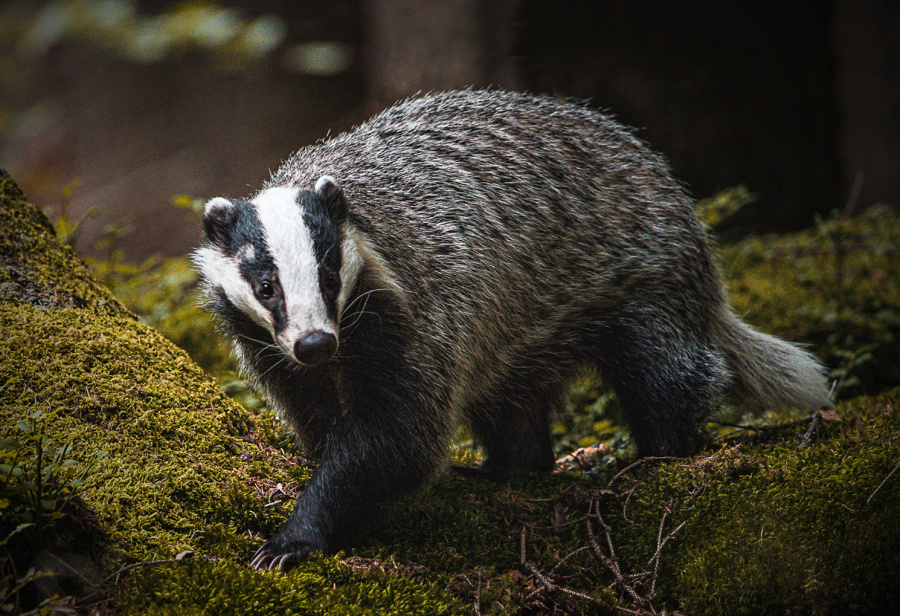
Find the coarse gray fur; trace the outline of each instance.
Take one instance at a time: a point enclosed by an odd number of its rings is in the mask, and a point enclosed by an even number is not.
[[[511,92],[471,90],[430,95],[402,102],[354,130],[296,153],[276,171],[267,186],[310,186],[323,175],[335,176],[348,196],[355,223],[368,234],[406,293],[405,303],[425,336],[424,355],[442,348],[454,370],[455,412],[489,392],[534,341],[543,341],[576,326],[583,310],[608,309],[610,325],[623,318],[622,312],[656,316],[642,323],[631,320],[652,340],[672,333],[693,343],[712,344],[727,361],[720,377],[731,404],[751,410],[788,406],[817,408],[830,402],[821,366],[815,358],[793,345],[757,331],[738,319],[728,307],[707,231],[694,215],[691,199],[671,175],[665,161],[615,120],[582,104]]]
[[[469,421],[488,453],[483,472],[496,477],[552,467],[548,416],[569,377],[583,364],[593,364],[616,390],[641,455],[688,455],[698,447],[697,424],[724,401],[752,410],[789,404],[813,409],[830,403],[821,365],[803,349],[756,331],[736,318],[728,305],[707,231],[694,214],[691,200],[660,157],[610,117],[580,104],[518,93],[466,90],[405,100],[353,130],[297,152],[274,173],[266,188],[290,187],[310,191],[324,175],[333,177],[346,199],[346,216],[340,228],[343,251],[353,242],[364,263],[357,280],[343,280],[348,299],[340,316],[339,351],[324,367],[298,389],[297,367],[266,367],[258,349],[234,332],[245,362],[310,447],[324,457],[319,469],[328,486],[308,488],[294,518],[316,518],[305,525],[294,519],[256,563],[279,563],[278,554],[293,552],[301,557],[310,549],[334,549],[337,530],[367,505],[357,500],[382,497],[416,486],[435,469],[459,420]],[[363,476],[372,486],[364,497],[339,490],[340,482]]]

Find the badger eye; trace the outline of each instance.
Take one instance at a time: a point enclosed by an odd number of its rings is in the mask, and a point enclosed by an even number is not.
[[[265,280],[260,283],[258,293],[261,299],[266,300],[270,299],[274,296],[275,292],[274,286],[269,280]]]
[[[338,273],[330,270],[322,271],[321,282],[324,294],[331,298],[336,297],[340,289],[340,277]]]

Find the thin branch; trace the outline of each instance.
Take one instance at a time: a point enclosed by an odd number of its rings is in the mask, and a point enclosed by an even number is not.
[[[652,461],[670,460],[679,459],[674,456],[657,456],[655,457],[651,456],[641,458],[626,467],[617,473],[610,481],[608,485],[609,488],[623,475],[639,465]]]
[[[900,461],[898,463],[875,489],[868,498],[866,502],[867,506],[869,505],[876,494],[887,482],[890,478],[900,467]]]
[[[807,447],[811,444],[813,436],[816,432],[821,421],[821,415],[817,410],[813,415],[806,433],[801,438],[799,448],[803,449]]]
[[[596,598],[584,593],[556,585],[547,577],[532,563],[526,562],[525,567],[529,569],[541,585],[547,590],[552,592],[557,591],[561,592],[580,599],[588,601],[607,608],[613,607],[609,603]]]

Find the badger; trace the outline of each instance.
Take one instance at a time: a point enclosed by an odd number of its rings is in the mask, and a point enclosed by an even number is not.
[[[467,90],[427,95],[403,101],[352,130],[294,153],[250,200],[214,198],[206,204],[203,222],[207,242],[194,256],[205,283],[208,304],[230,334],[244,370],[257,382],[319,463],[287,523],[257,551],[250,565],[256,568],[285,568],[315,551],[334,552],[370,518],[374,506],[417,487],[438,469],[458,422],[467,422],[486,455],[476,473],[494,480],[554,467],[549,417],[572,374],[590,364],[616,392],[640,456],[686,456],[701,446],[697,424],[723,403],[749,410],[786,406],[815,409],[830,403],[822,366],[806,351],[747,326],[730,309],[707,230],[695,216],[687,191],[672,176],[665,161],[614,119],[581,103],[513,92]]]

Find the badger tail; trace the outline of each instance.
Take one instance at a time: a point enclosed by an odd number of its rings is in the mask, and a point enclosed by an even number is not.
[[[746,411],[757,412],[772,408],[795,407],[813,410],[833,406],[823,365],[812,355],[795,345],[758,331],[742,321],[726,308],[718,325],[717,340],[731,374],[731,380],[726,399],[729,404]]]

